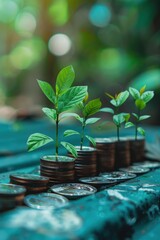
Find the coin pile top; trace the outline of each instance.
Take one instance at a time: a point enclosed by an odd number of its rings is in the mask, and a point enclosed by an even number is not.
[[[49,155],[51,156],[44,156],[40,161],[40,172],[41,176],[44,176],[49,178],[49,184],[50,186],[54,184],[68,182],[73,182],[75,177],[75,168],[74,170],[75,162],[74,164],[75,159],[70,157],[64,156],[58,156],[58,158],[55,157],[57,156],[53,156]]]
[[[23,186],[27,187],[26,188],[28,193],[36,193],[41,192],[47,190],[47,185],[49,181],[49,178],[40,176],[33,174],[28,174],[21,173],[17,174],[11,174],[10,177],[10,181],[11,183]]]
[[[19,186],[12,184],[1,183],[0,186],[0,197],[4,197],[3,196],[7,197],[8,195],[8,197],[17,196],[25,193],[26,192],[26,188],[22,186]]]
[[[0,183],[0,212],[14,208],[18,205],[22,205],[24,197],[26,190],[27,189],[22,186],[18,186],[13,184]]]
[[[43,156],[45,157],[41,158],[41,161],[45,161],[46,163],[46,161],[51,162],[57,162],[56,156],[49,155],[47,156]],[[63,162],[61,163],[66,162],[74,162],[74,158],[63,156],[59,156],[58,158],[58,162]]]

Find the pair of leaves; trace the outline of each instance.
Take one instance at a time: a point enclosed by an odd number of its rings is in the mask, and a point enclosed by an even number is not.
[[[113,116],[113,121],[116,126],[120,127],[123,122],[127,122],[130,116],[130,114],[126,113],[121,113]]]
[[[58,106],[58,113],[60,113],[67,110],[71,108],[83,100],[86,94],[87,90],[87,86],[80,86],[72,87],[67,90],[60,95],[58,99],[57,99],[53,89],[49,83],[42,81],[38,80],[39,85],[41,88],[43,92],[47,97],[53,104]],[[64,89],[63,87],[62,89]]]
[[[147,119],[151,117],[150,115],[144,115],[139,117],[138,114],[132,113],[133,116],[139,121],[141,121]]]
[[[129,97],[129,93],[126,89],[126,91],[121,92],[117,95],[114,97],[107,93],[105,94],[108,96],[112,99],[110,102],[114,107],[118,107],[122,105],[127,99]]]
[[[64,136],[67,137],[73,135],[80,135],[80,133],[74,130],[67,130],[64,132]],[[91,137],[87,135],[84,136],[91,142],[94,147],[96,146],[96,142],[95,142],[94,138]]]
[[[27,143],[28,147],[28,151],[32,151],[45,145],[50,142],[51,142],[55,141],[50,137],[40,133],[34,133],[36,134],[32,134],[28,139]],[[61,142],[60,144],[64,147],[75,157],[77,157],[77,152],[75,147],[71,144],[67,142]]]
[[[62,69],[59,73],[56,80],[56,94],[55,92],[51,85],[47,82],[39,80],[38,79],[38,83],[42,91],[45,95],[52,103],[56,104],[56,96],[57,96],[63,93],[68,90],[71,86],[73,82],[75,77],[75,73],[73,67],[71,65]]]
[[[148,103],[154,96],[154,92],[152,91],[146,91],[145,93],[145,88],[146,88],[145,86],[141,88],[139,92],[137,89],[130,87],[129,90],[130,93],[133,98],[134,98],[136,107],[140,110],[142,110],[146,107],[146,103]]]

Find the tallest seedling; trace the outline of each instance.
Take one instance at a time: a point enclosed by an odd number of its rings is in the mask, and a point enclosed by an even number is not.
[[[76,150],[74,146],[67,142],[59,142],[59,122],[67,116],[67,115],[62,113],[72,108],[83,100],[87,92],[87,87],[85,86],[79,86],[71,87],[73,83],[75,78],[75,74],[74,70],[72,66],[67,66],[60,71],[57,77],[55,85],[55,88],[51,88],[53,87],[48,83],[40,80],[38,80],[38,83],[42,91],[45,95],[50,101],[53,105],[54,108],[42,108],[42,110],[46,115],[48,117],[51,119],[55,122],[55,140],[50,137],[40,133],[36,133],[31,135],[28,139],[27,143],[29,152],[30,151],[32,151],[50,142],[54,141],[55,145],[55,154],[57,159],[58,159],[59,151],[59,146],[61,145],[64,147],[76,157]]]

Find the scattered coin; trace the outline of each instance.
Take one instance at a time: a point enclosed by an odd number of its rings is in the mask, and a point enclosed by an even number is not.
[[[61,207],[65,205],[68,201],[68,199],[60,195],[52,193],[40,193],[42,194],[37,194],[27,195],[24,199],[24,203],[28,206],[32,208],[39,209],[52,209]]]
[[[95,193],[98,190],[94,187],[86,184],[72,183],[66,183],[64,184],[57,184],[51,187],[51,191],[56,193],[59,194],[63,195],[69,198],[75,198],[87,196]]]

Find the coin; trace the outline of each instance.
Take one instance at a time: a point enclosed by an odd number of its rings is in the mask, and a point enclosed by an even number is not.
[[[65,205],[68,201],[68,199],[60,195],[51,193],[43,193],[41,194],[35,194],[29,195],[24,198],[24,203],[28,206],[32,208],[39,209],[53,209],[61,207]]]
[[[29,185],[35,184],[42,185],[46,185],[48,183],[49,179],[47,177],[43,177],[38,175],[32,174],[22,174],[18,173],[20,174],[12,174],[10,175],[10,179],[18,183],[22,183],[23,185],[23,183]]]
[[[0,183],[0,197],[8,197],[17,196],[23,194],[25,194],[26,190],[26,188],[22,186],[18,186],[13,184],[10,184]]]
[[[69,198],[75,198],[87,196],[93,194],[97,192],[97,189],[94,187],[87,184],[71,183],[65,183],[63,184],[57,184],[51,187],[51,191],[56,193],[60,194]]]
[[[146,173],[150,171],[150,169],[148,168],[141,167],[135,166],[131,166],[126,168],[122,168],[119,170],[124,171],[130,173],[139,174]]]
[[[121,181],[128,180],[136,177],[136,174],[134,174],[127,172],[119,171],[116,171],[112,172],[105,172],[100,174],[100,176],[101,176],[110,180],[114,180]]]
[[[118,182],[115,180],[107,179],[101,176],[96,176],[94,177],[88,177],[80,178],[79,181],[85,183],[91,184],[92,186],[92,184],[96,186],[107,185],[111,186],[112,185]]]

